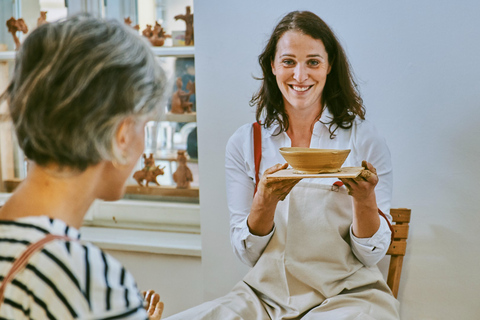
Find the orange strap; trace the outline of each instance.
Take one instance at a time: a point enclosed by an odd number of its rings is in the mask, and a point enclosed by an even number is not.
[[[255,174],[255,186],[254,195],[255,195],[259,181],[259,171],[262,154],[261,132],[261,124],[258,122],[254,122],[253,125],[254,150]]]
[[[17,274],[25,268],[31,256],[43,248],[47,243],[57,239],[61,239],[69,241],[73,240],[67,236],[49,234],[40,240],[34,243],[29,245],[21,255],[16,259],[12,265],[8,274],[4,278],[0,286],[0,308],[2,304],[4,299],[4,294],[7,283],[8,284],[15,278]]]

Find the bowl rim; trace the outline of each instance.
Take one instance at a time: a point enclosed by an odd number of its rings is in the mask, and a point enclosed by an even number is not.
[[[303,153],[301,152],[308,153],[319,153],[317,154],[326,153],[334,153],[332,154],[349,152],[352,150],[350,149],[325,149],[315,148],[295,147],[283,147],[279,148],[280,153],[291,153],[289,154],[298,153]]]

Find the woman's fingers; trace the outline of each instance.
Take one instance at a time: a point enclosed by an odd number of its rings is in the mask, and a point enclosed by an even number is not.
[[[288,163],[283,163],[285,164],[277,164],[265,170],[264,175],[271,174],[276,172],[280,170],[286,169],[288,167]]]
[[[147,303],[145,308],[149,317],[149,320],[160,320],[163,312],[164,307],[164,303],[160,301],[160,295],[153,290],[149,290],[147,291],[142,291],[142,294],[145,299]]]
[[[149,290],[147,291],[142,291],[142,293],[144,297],[144,299],[147,303],[145,309],[148,310],[150,306],[150,301],[153,294],[154,296],[155,292],[154,290]]]
[[[151,297],[149,303],[148,313],[151,315],[155,310],[155,308],[157,304],[160,300],[160,295],[157,293],[153,293]]]
[[[154,310],[152,314],[149,313],[149,320],[157,320],[161,319],[162,314],[164,309],[164,303],[160,301],[156,303]]]

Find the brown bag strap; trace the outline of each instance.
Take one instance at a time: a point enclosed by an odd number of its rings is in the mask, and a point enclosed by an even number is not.
[[[394,231],[393,227],[391,223],[385,214],[378,208],[378,212],[380,215],[381,216],[385,219],[388,225],[391,232],[391,242],[395,241],[394,240]]]
[[[4,294],[7,283],[8,284],[15,278],[17,274],[25,268],[28,262],[32,255],[41,250],[47,243],[57,239],[61,239],[69,241],[75,240],[66,236],[49,234],[40,240],[34,243],[29,245],[21,255],[15,260],[10,269],[8,273],[4,278],[0,286],[0,308],[2,304],[4,299]]]
[[[261,124],[258,122],[254,122],[253,125],[254,148],[254,152],[255,172],[255,186],[254,195],[255,195],[259,181],[259,171],[262,154],[262,149]]]

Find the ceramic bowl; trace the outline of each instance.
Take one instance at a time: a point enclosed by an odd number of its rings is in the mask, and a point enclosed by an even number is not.
[[[341,167],[345,161],[350,152],[350,149],[343,150],[331,149],[317,149],[311,148],[289,147],[285,147],[278,149],[288,164],[294,169],[294,173],[316,174],[319,173],[332,173],[339,172]]]

